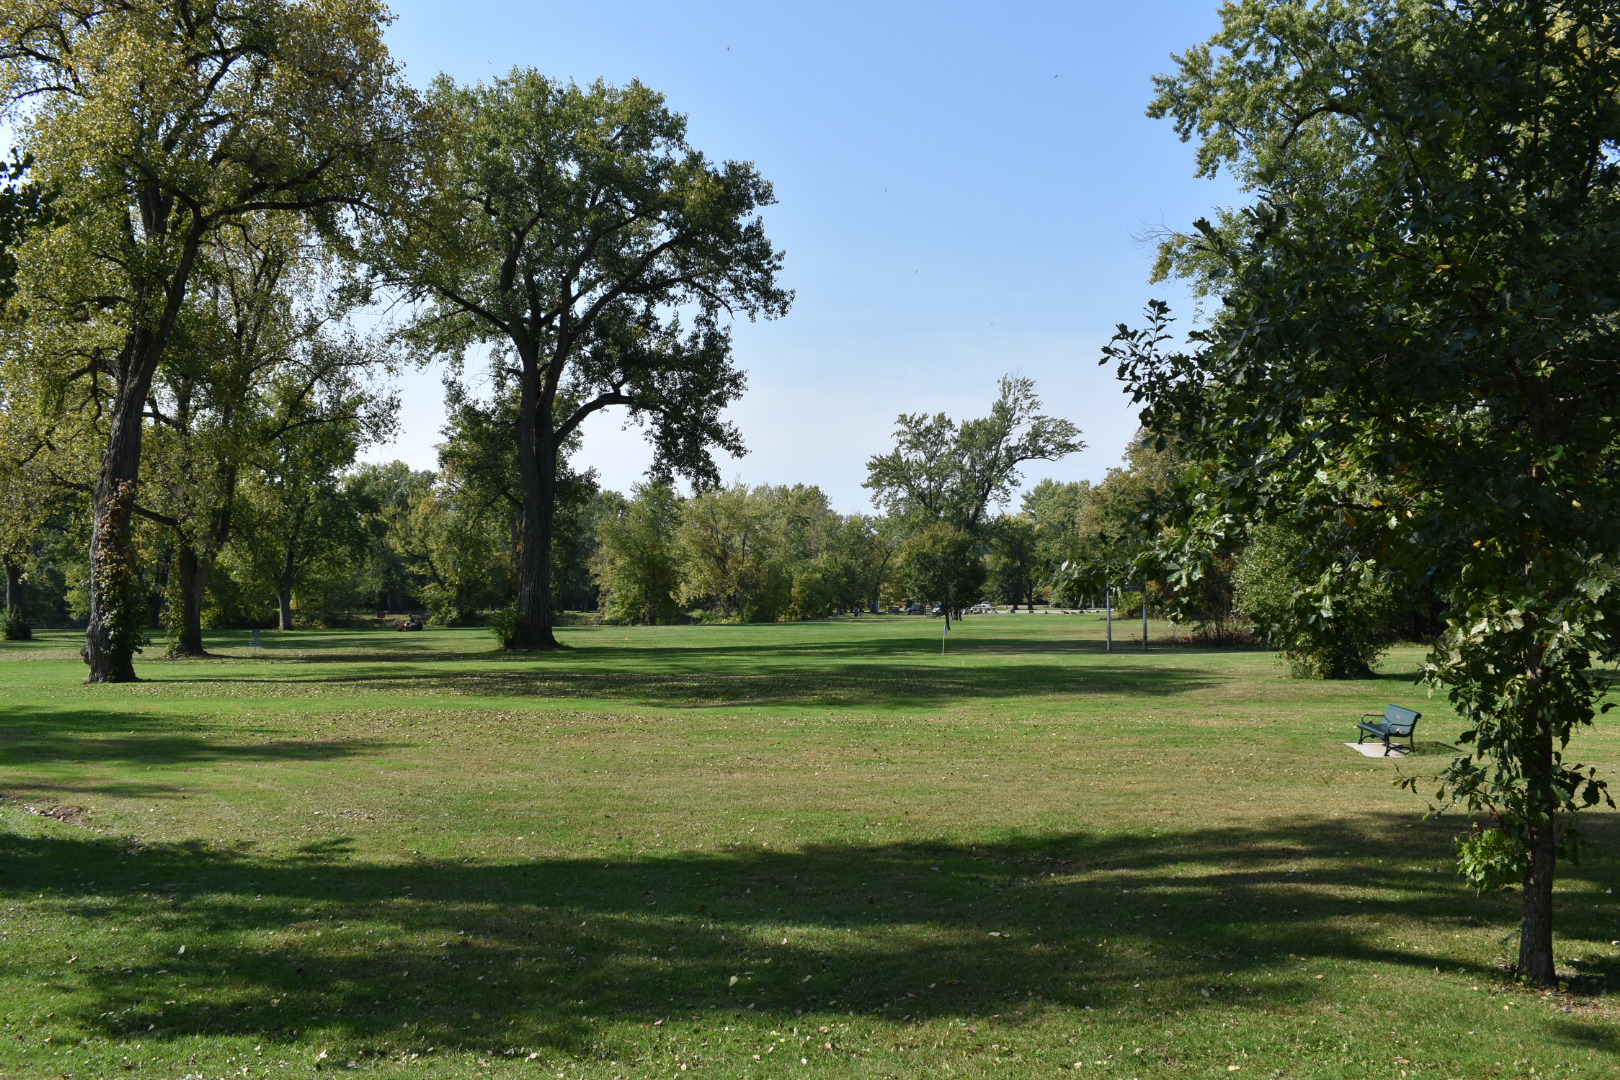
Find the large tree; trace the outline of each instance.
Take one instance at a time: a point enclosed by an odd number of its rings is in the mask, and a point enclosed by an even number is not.
[[[989,415],[959,423],[944,414],[901,414],[896,421],[895,447],[890,453],[869,458],[865,486],[873,492],[872,499],[908,537],[902,559],[908,587],[915,593],[926,580],[930,599],[944,600],[949,589],[946,619],[979,588],[982,570],[967,570],[963,552],[971,550],[973,562],[983,553],[988,510],[1008,503],[1020,482],[1019,466],[1029,461],[1057,459],[1085,448],[1078,428],[1068,420],[1040,413],[1042,403],[1030,378],[1004,375]],[[931,576],[919,570],[926,552],[945,553],[962,564],[944,568]],[[919,535],[933,525],[946,527]]]
[[[561,450],[589,416],[609,406],[624,406],[636,422],[648,424],[658,477],[678,472],[708,483],[719,481],[709,448],[741,452],[740,437],[719,414],[743,389],[743,376],[733,365],[725,315],[776,316],[786,312],[792,297],[775,283],[783,257],[767,239],[757,212],[774,201],[771,187],[748,163],[713,164],[686,142],[686,118],[668,109],[662,97],[635,81],[622,88],[556,82],[530,70],[514,70],[509,76],[468,88],[441,78],[431,95],[445,119],[444,174],[414,215],[380,237],[373,256],[385,277],[425,304],[416,337],[427,350],[456,353],[483,346],[516,377],[516,470],[521,499],[514,648],[553,648],[550,564]]]
[[[133,680],[134,640],[123,626],[131,564],[130,529],[140,472],[145,411],[157,371],[175,336],[209,236],[232,218],[261,213],[308,212],[333,227],[339,212],[392,189],[415,104],[389,59],[380,34],[387,10],[375,0],[132,0],[113,4],[13,0],[0,15],[0,117],[14,125],[37,163],[40,182],[58,191],[62,225],[26,242],[21,297],[37,327],[32,360],[50,363],[60,381],[78,384],[107,419],[95,490],[95,523],[91,543],[91,606],[85,653],[92,682]]]
[[[1523,886],[1518,974],[1539,985],[1555,985],[1551,907],[1556,859],[1578,850],[1571,811],[1608,799],[1603,782],[1565,755],[1571,736],[1591,721],[1606,684],[1592,666],[1617,654],[1609,628],[1620,614],[1620,444],[1615,404],[1620,394],[1620,12],[1606,0],[1321,2],[1246,0],[1225,7],[1221,32],[1178,58],[1153,107],[1198,144],[1205,173],[1229,165],[1257,197],[1251,206],[1205,223],[1180,256],[1222,302],[1189,351],[1174,351],[1163,306],[1110,347],[1153,432],[1171,433],[1203,481],[1191,508],[1187,574],[1236,522],[1285,518],[1296,528],[1320,528],[1364,570],[1433,581],[1448,603],[1448,629],[1425,669],[1464,717],[1463,753],[1441,775],[1442,798],[1486,819],[1459,847],[1463,870],[1480,887]],[[1311,586],[1331,599],[1331,580]]]
[[[998,396],[988,416],[957,423],[944,414],[902,414],[896,421],[896,449],[867,461],[868,477],[863,486],[873,490],[873,501],[892,516],[922,525],[941,521],[971,534],[977,532],[989,508],[1007,503],[1019,483],[1019,466],[1031,460],[1055,460],[1084,448],[1078,428],[1067,420],[1040,414],[1041,401],[1030,378],[1009,375],[1000,379]]]

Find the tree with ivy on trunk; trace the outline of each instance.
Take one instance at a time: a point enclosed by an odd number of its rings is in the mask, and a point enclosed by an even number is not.
[[[91,606],[84,653],[91,682],[133,681],[136,637],[120,628],[133,623],[124,589],[132,572],[130,524],[137,502],[146,410],[157,371],[174,337],[210,235],[225,222],[250,214],[298,213],[338,233],[344,212],[397,189],[396,167],[408,153],[417,105],[381,42],[386,9],[374,0],[142,0],[105,5],[13,0],[0,15],[0,118],[12,125],[35,160],[39,182],[58,193],[59,226],[26,239],[18,254],[30,278],[18,295],[30,314],[30,361],[49,364],[58,383],[84,384],[105,416],[91,545]]]
[[[1160,79],[1152,113],[1173,118],[1182,137],[1196,140],[1203,173],[1230,166],[1256,200],[1169,242],[1166,258],[1221,300],[1184,352],[1172,346],[1167,308],[1155,302],[1144,328],[1122,328],[1108,352],[1143,409],[1147,429],[1174,438],[1196,477],[1179,572],[1184,579],[1240,523],[1275,520],[1322,530],[1368,574],[1390,574],[1395,586],[1428,578],[1447,601],[1447,631],[1425,665],[1429,683],[1447,692],[1466,725],[1462,753],[1438,777],[1441,810],[1459,806],[1480,819],[1457,844],[1462,872],[1479,888],[1523,887],[1517,974],[1534,985],[1556,986],[1552,916],[1556,860],[1580,852],[1573,811],[1609,800],[1603,780],[1568,756],[1570,739],[1592,720],[1607,683],[1593,667],[1617,655],[1610,627],[1620,615],[1620,412],[1620,15],[1610,2],[1293,2],[1242,0],[1223,9],[1223,28]]]
[[[747,162],[713,164],[686,142],[686,119],[668,108],[662,96],[639,84],[577,86],[521,69],[487,84],[463,87],[441,77],[429,97],[442,116],[444,170],[414,214],[378,234],[372,256],[381,277],[423,303],[412,337],[426,353],[457,355],[484,346],[517,383],[514,441],[521,503],[515,617],[507,644],[516,649],[554,649],[550,572],[560,453],[591,414],[618,405],[647,428],[655,453],[654,478],[680,473],[705,483],[719,482],[710,447],[741,454],[740,436],[719,414],[744,389],[722,316],[775,317],[786,313],[792,296],[775,283],[783,258],[766,236],[757,211],[775,201],[771,186]]]

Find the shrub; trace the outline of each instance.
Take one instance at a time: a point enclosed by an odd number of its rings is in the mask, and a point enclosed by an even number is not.
[[[1253,621],[1256,634],[1283,654],[1296,677],[1322,679],[1362,678],[1370,675],[1372,663],[1392,639],[1393,596],[1389,584],[1343,554],[1314,546],[1301,531],[1279,523],[1256,527],[1250,544],[1239,558],[1233,578],[1237,612]]]
[[[519,613],[515,605],[491,612],[488,617],[488,627],[502,649],[512,649],[518,637]]]
[[[4,640],[15,641],[21,641],[30,640],[32,636],[30,623],[19,609],[7,608],[0,611],[0,634]]]

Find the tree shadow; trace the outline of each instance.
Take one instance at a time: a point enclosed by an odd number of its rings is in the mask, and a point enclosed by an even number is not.
[[[899,1020],[998,1013],[1014,1021],[1042,1007],[1190,1010],[1209,1005],[1260,1011],[1309,1004],[1335,991],[1317,978],[1334,963],[1375,962],[1489,978],[1491,969],[1392,939],[1378,924],[1393,911],[1435,933],[1513,922],[1513,899],[1473,897],[1442,865],[1455,826],[1371,814],[1355,820],[1296,820],[1259,828],[1212,828],[1165,837],[1079,834],[1015,837],[993,844],[822,845],[793,851],[740,850],[639,859],[552,858],[486,863],[431,859],[392,863],[352,861],[343,840],[280,859],[190,845],[143,848],[53,827],[41,836],[0,835],[0,895],[17,902],[43,894],[70,913],[149,928],[115,957],[52,974],[63,989],[79,992],[75,1020],[87,1031],[160,1043],[205,1034],[290,1042],[311,1026],[349,1040],[349,1052],[517,1047],[574,1053],[599,1050],[603,1022],[747,1011],[786,1024],[803,1013],[863,1013]],[[1569,939],[1606,937],[1609,915],[1560,893],[1559,932]],[[1554,1030],[1566,1045],[1614,1047],[1613,1038],[1572,1019]],[[1610,860],[1591,860],[1566,872],[1566,883],[1609,884],[1616,875]]]
[[[159,766],[235,761],[258,762],[330,761],[397,748],[405,744],[360,739],[287,739],[246,742],[210,736],[202,724],[183,719],[178,725],[194,727],[199,731],[153,730],[154,718],[146,715],[135,717],[109,710],[54,709],[47,711],[29,711],[25,720],[0,712],[0,767],[23,768],[49,762],[54,766],[96,763]],[[121,783],[84,789],[122,793],[148,788],[152,785]],[[138,724],[128,735],[109,733],[109,728]],[[64,789],[53,783],[51,790]],[[177,726],[160,720],[167,727]]]
[[[341,675],[264,679],[190,678],[168,680],[196,685],[309,684],[328,686],[364,686],[369,690],[410,694],[429,689],[470,696],[617,700],[649,707],[682,708],[733,705],[810,704],[856,706],[899,706],[935,704],[942,701],[1017,696],[1052,692],[1160,697],[1188,693],[1217,685],[1217,677],[1195,668],[1123,664],[1008,663],[985,667],[966,667],[937,664],[821,664],[809,669],[789,663],[771,664],[751,654],[745,670],[692,670],[691,657],[683,657],[685,670],[561,670],[557,667],[499,671],[408,672],[395,665],[362,666]],[[644,665],[645,651],[636,651],[636,661]]]

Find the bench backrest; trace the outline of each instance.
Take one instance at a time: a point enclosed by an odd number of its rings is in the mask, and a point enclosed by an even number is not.
[[[1410,734],[1415,722],[1421,718],[1421,713],[1395,704],[1389,704],[1386,709],[1382,720],[1394,733],[1403,735]]]

